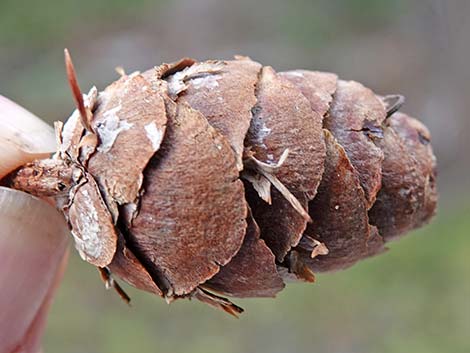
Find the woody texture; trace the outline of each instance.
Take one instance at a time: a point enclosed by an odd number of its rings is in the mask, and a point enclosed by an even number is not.
[[[224,297],[273,297],[284,288],[286,281],[315,281],[315,273],[344,269],[365,258],[384,252],[386,243],[426,223],[435,213],[437,200],[435,159],[426,127],[417,120],[398,111],[403,101],[401,95],[379,96],[358,82],[340,80],[335,74],[303,70],[280,72],[242,56],[233,60],[198,62],[189,58],[156,67],[142,73],[124,74],[100,93],[95,87],[86,94],[81,94],[70,57],[66,51],[66,67],[77,109],[66,122],[55,124],[58,145],[56,154],[23,166],[8,176],[2,183],[43,198],[52,198],[67,220],[78,251],[83,259],[98,267],[107,285],[115,287],[124,299],[129,299],[113,278],[118,277],[136,287],[156,294],[170,301],[181,298],[194,298],[237,315],[243,310]]]

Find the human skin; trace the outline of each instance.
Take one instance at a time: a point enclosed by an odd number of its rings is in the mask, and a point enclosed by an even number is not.
[[[44,331],[48,310],[65,268],[67,260],[68,230],[63,218],[55,208],[47,203],[22,192],[0,186],[0,289],[0,352],[12,353],[22,352],[27,353],[40,352],[41,338]],[[19,166],[34,159],[40,154],[49,153],[55,150],[55,139],[53,129],[38,118],[10,100],[0,96],[0,179]]]

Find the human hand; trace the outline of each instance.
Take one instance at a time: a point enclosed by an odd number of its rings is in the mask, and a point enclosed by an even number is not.
[[[53,206],[22,192],[0,186],[0,353],[34,353],[40,351],[40,340],[44,330],[47,313],[54,293],[64,271],[67,260],[68,229],[63,218]],[[40,153],[55,151],[55,141],[53,129],[38,118],[16,104],[0,95],[0,179],[21,165],[34,159]]]

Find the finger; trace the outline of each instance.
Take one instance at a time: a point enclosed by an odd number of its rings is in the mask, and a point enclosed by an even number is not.
[[[6,188],[0,187],[0,311],[0,352],[12,352],[16,347],[20,347],[26,339],[37,342],[37,335],[41,333],[44,322],[45,310],[40,311],[47,301],[50,294],[68,242],[68,229],[63,216],[51,206],[38,199],[24,193]],[[36,321],[38,326],[34,327]]]
[[[52,284],[32,323],[24,336],[21,340],[20,346],[15,347],[14,353],[33,353],[40,352],[41,340],[46,324],[47,315],[54,295],[64,274],[68,259],[69,252],[67,247],[67,250],[64,255],[58,268]]]
[[[36,154],[55,151],[56,147],[54,131],[50,126],[17,104],[0,95],[0,178],[7,174],[21,165],[36,158]]]
[[[64,255],[67,247],[68,229],[63,218],[55,209],[44,202],[24,193],[0,187],[0,348],[0,352],[37,352],[44,325],[48,307],[66,262]],[[0,95],[0,178],[25,163],[37,158],[37,153],[55,151],[55,136],[52,128],[24,109]]]

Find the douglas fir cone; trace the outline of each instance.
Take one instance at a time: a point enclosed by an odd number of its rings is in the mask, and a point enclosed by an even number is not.
[[[136,287],[164,297],[169,301],[180,298],[196,298],[236,315],[243,310],[217,294],[235,297],[271,297],[284,288],[284,280],[314,281],[314,273],[345,268],[364,258],[383,252],[386,242],[426,223],[433,215],[436,207],[435,158],[432,153],[429,131],[417,120],[397,111],[403,101],[401,96],[380,96],[357,82],[339,80],[335,74],[302,70],[278,72],[242,56],[230,61],[197,62],[191,59],[162,65],[142,73],[125,74],[100,93],[93,87],[87,95],[81,95],[70,58],[66,51],[66,65],[70,83],[78,108],[64,124],[56,122],[58,149],[52,157],[27,164],[11,174],[3,183],[41,197],[53,197],[68,221],[78,250],[83,259],[98,267],[107,285],[113,285],[124,298],[129,299],[110,275],[116,275]]]

